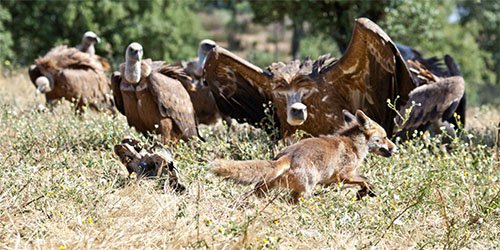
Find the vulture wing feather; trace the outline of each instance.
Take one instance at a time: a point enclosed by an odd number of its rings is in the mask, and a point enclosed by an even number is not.
[[[421,86],[414,89],[410,94],[410,101],[401,109],[401,113],[405,118],[407,110],[411,110],[407,121],[402,124],[402,119],[398,118],[397,122],[401,125],[402,129],[413,129],[431,122],[434,122],[440,119],[448,120],[456,108],[464,94],[464,87],[465,89],[464,79],[460,76],[456,76],[452,77],[442,78],[439,81]]]
[[[265,106],[272,100],[271,87],[271,77],[263,72],[263,70],[228,51],[222,48],[217,46],[208,55],[204,66],[203,75],[213,94],[216,102],[221,112],[241,122],[249,122],[258,126],[262,120],[266,117]]]
[[[196,127],[195,114],[189,95],[180,82],[157,71],[166,71],[166,69],[159,67],[148,76],[148,80],[151,93],[157,102],[160,113],[163,117],[170,117],[183,133],[187,137],[197,136],[198,135]],[[169,67],[169,65],[165,65],[162,67]]]
[[[399,102],[397,106],[404,105],[408,100],[408,95],[415,86],[413,79],[401,55],[396,46],[386,33],[378,26],[367,18],[358,18],[356,22],[350,43],[343,57],[337,62],[332,65],[321,70],[317,77],[331,85],[332,91],[336,98],[343,101],[343,106],[337,110],[338,116],[342,117],[341,109],[346,109],[353,112],[357,109],[362,109],[370,117],[385,128],[389,135],[393,131],[395,112],[388,107],[387,100],[393,102],[399,97]]]
[[[121,114],[126,115],[125,112],[122,94],[120,88],[120,87],[122,80],[121,73],[117,71],[116,71],[112,74],[111,79],[111,85],[113,93],[114,101],[116,107]]]

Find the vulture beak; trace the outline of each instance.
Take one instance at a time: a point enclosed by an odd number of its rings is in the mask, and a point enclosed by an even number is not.
[[[301,125],[306,121],[307,117],[307,106],[301,103],[297,102],[293,104],[292,104],[288,113],[287,120],[288,123],[293,126],[297,126]]]
[[[303,104],[301,100],[302,98],[302,94],[298,92],[294,92],[286,95],[287,103],[287,123],[288,123],[293,126],[300,126],[306,121],[308,113],[307,110],[307,106]]]
[[[213,48],[217,46],[215,42],[213,40],[207,39],[205,39],[200,42],[198,52],[198,67],[199,67],[198,71],[201,72],[204,66],[205,61],[208,54]]]

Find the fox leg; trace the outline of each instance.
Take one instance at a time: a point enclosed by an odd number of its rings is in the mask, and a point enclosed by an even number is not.
[[[270,182],[263,182],[263,181],[256,184],[254,191],[255,195],[260,198],[265,196],[270,190],[271,189],[278,185],[277,180],[274,180]]]
[[[363,198],[363,197],[367,195],[371,197],[377,196],[376,195],[373,191],[372,185],[369,182],[367,178],[361,175],[352,174],[350,175],[340,176],[341,181],[347,184],[353,184],[358,185],[362,188],[357,192],[356,197],[359,200]]]
[[[315,179],[311,176],[306,175],[306,177],[304,178],[297,178],[294,176],[295,177],[292,182],[288,183],[290,184],[288,188],[292,189],[292,194],[291,192],[292,199],[292,203],[298,203],[301,197],[302,198],[306,199],[312,196],[313,191],[316,184],[316,183]]]

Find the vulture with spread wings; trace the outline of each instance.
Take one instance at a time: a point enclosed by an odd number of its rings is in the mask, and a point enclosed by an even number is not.
[[[455,136],[454,127],[457,127],[457,120],[465,126],[465,83],[458,66],[450,55],[445,55],[444,60],[448,70],[442,69],[436,60],[430,60],[421,58],[411,59],[407,60],[411,72],[415,77],[417,87],[410,92],[409,96],[409,100],[400,110],[401,117],[398,116],[396,120],[399,126],[403,131],[422,130],[426,130],[430,127],[433,132],[439,132],[439,127],[444,127],[449,135]],[[460,119],[456,119],[452,116],[455,112],[460,115]],[[409,118],[403,122],[403,117]]]
[[[114,112],[113,104],[108,79],[105,74],[101,63],[89,54],[82,52],[75,48],[69,48],[63,45],[55,47],[44,56],[35,60],[35,64],[30,66],[28,73],[31,80],[37,89],[37,92],[45,94],[47,103],[51,104],[63,98],[75,103],[77,111],[83,111],[83,107],[87,105],[91,108],[100,111],[107,110]]]
[[[360,109],[375,121],[380,124],[390,133],[394,130],[396,113],[388,107],[387,100],[395,102],[398,96],[397,108],[406,104],[411,90],[416,87],[405,62],[395,45],[382,29],[367,18],[358,18],[356,22],[351,41],[344,56],[338,60],[325,55],[314,61],[307,59],[302,62],[296,60],[285,64],[281,62],[273,63],[265,71],[220,47],[215,47],[207,57],[204,67],[204,76],[213,93],[221,112],[240,121],[245,121],[261,127],[267,126],[261,122],[266,118],[266,106],[269,102],[273,104],[282,137],[287,137],[293,134],[295,130],[300,129],[314,136],[333,133],[343,125],[342,109],[353,111]]]
[[[150,59],[142,59],[143,49],[141,45],[137,43],[132,43],[127,47],[126,54],[126,62],[120,65],[120,72],[114,72],[111,78],[111,80],[116,107],[126,117],[129,124],[134,127],[140,132],[144,134],[151,133],[161,134],[163,143],[173,140],[181,139],[187,140],[194,136],[198,136],[194,110],[189,95],[182,85],[180,81],[190,79],[183,71],[181,67],[169,65],[161,61],[153,61]]]

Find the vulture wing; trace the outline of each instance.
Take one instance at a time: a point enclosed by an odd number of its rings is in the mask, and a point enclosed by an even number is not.
[[[411,109],[408,120],[402,124],[402,129],[413,129],[417,128],[421,125],[436,121],[440,119],[446,120],[450,118],[458,106],[461,99],[464,94],[464,79],[460,76],[452,76],[454,77],[443,78],[436,82],[420,86],[410,92],[410,100],[400,111],[404,118],[408,108]],[[403,121],[398,117],[397,121],[400,125]]]
[[[105,95],[110,92],[108,80],[104,73],[101,71],[96,71],[88,69],[87,70],[83,69],[68,68],[62,70],[55,80],[56,82],[63,83],[66,87],[65,97],[69,100],[78,96],[99,110],[103,110],[107,106],[103,106],[103,103],[111,102],[110,98]]]
[[[111,79],[111,84],[114,100],[115,105],[121,114],[125,115],[125,111],[124,107],[123,98],[121,92],[120,87],[122,80],[121,73],[118,71],[116,71],[112,74]]]
[[[109,72],[111,70],[111,66],[109,62],[106,58],[96,55],[95,54],[95,58],[101,63],[102,67],[105,72]]]
[[[271,92],[271,83],[272,77],[268,74],[264,73],[263,70],[228,51],[220,47],[216,46],[208,55],[204,64],[203,75],[213,94],[216,102],[221,112],[227,116],[231,117],[241,122],[248,122],[258,126],[266,116],[265,107],[272,99]]]
[[[362,109],[372,119],[383,126],[389,134],[393,132],[395,112],[388,107],[387,102],[388,98],[393,103],[399,95],[398,106],[403,105],[407,102],[409,93],[415,86],[406,64],[395,45],[386,33],[378,26],[367,18],[358,18],[356,22],[351,40],[344,56],[337,62],[311,74],[318,80],[327,82],[331,87],[329,93],[346,104],[344,108],[353,112],[358,109]],[[337,116],[342,117],[341,112]]]
[[[64,69],[82,69],[103,70],[103,66],[101,64],[97,59],[93,58],[87,53],[82,52],[75,48],[70,48],[63,46],[58,46],[49,51],[44,57],[40,58],[35,61],[38,66],[47,69],[61,70]]]
[[[184,134],[187,137],[198,136],[197,131],[194,110],[189,95],[180,82],[172,78],[165,75],[164,72],[168,71],[169,65],[163,65],[162,67],[152,72],[148,77],[150,90],[158,105],[160,113],[163,117],[168,117],[172,118],[174,122]]]

